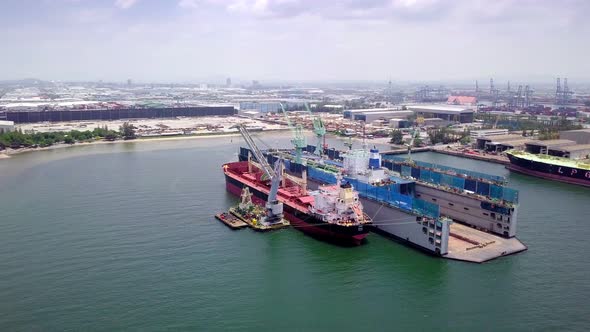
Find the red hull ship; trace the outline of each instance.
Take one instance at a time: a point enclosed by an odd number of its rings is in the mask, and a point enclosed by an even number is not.
[[[350,185],[346,184],[340,186],[331,186],[323,188],[321,192],[306,193],[302,186],[286,178],[283,187],[279,188],[277,198],[284,206],[284,216],[295,228],[315,237],[334,242],[350,245],[360,245],[368,233],[368,225],[370,221],[362,211],[358,198]],[[227,163],[223,165],[227,191],[239,197],[246,186],[252,194],[252,203],[265,206],[271,188],[268,180],[263,179],[263,172],[247,161]],[[345,212],[336,213],[324,213],[319,209],[326,206],[326,196],[341,207],[349,208]],[[344,205],[349,201],[355,205]]]

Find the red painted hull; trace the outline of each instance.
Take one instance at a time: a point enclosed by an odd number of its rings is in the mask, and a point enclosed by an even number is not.
[[[311,236],[338,243],[349,245],[361,245],[368,234],[368,230],[362,233],[354,234],[348,234],[340,232],[334,230],[334,226],[326,223],[324,224],[315,224],[309,223],[291,213],[284,211],[285,218],[290,221],[291,225],[295,228]],[[226,190],[232,194],[239,197],[243,189],[227,181],[226,182]],[[260,198],[255,195],[252,195],[252,203],[263,206],[266,201]],[[288,204],[288,202],[284,202],[284,204]],[[248,185],[245,182],[244,185]],[[254,189],[251,186],[250,189]]]

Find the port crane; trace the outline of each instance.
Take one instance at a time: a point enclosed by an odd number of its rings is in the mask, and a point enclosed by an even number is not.
[[[281,183],[282,177],[282,171],[283,163],[282,159],[278,159],[275,163],[274,171],[275,175],[271,180],[271,188],[265,205],[266,211],[266,215],[265,222],[269,224],[281,223],[283,219],[283,203],[278,201],[277,196],[279,187]]]
[[[238,124],[233,127],[236,127],[246,142],[257,161],[261,167],[260,167],[264,174],[266,176],[271,179],[275,176],[274,170],[270,165],[262,152],[255,143],[252,137],[243,124]]]
[[[283,218],[283,203],[278,200],[278,190],[282,180],[283,166],[282,159],[278,159],[275,163],[273,170],[262,152],[255,143],[251,136],[243,124],[238,124],[237,127],[252,152],[256,158],[260,167],[263,172],[271,181],[271,188],[265,205],[266,211],[266,215],[265,222],[269,224],[278,223],[282,222]]]
[[[286,111],[282,103],[280,105],[285,118],[289,128],[291,129],[293,136],[290,142],[294,145],[296,154],[295,160],[298,164],[302,164],[302,154],[303,150],[307,145],[302,126],[300,124],[294,125],[292,123],[288,116]]]
[[[324,155],[323,154],[323,150],[326,145],[325,140],[326,129],[320,116],[314,116],[309,107],[307,103],[304,103],[305,108],[312,118],[313,126],[313,131],[317,138],[317,141],[315,153],[320,156]]]
[[[418,135],[419,133],[418,128],[414,127],[411,133],[411,138],[408,144],[406,144],[408,149],[408,161],[411,162],[412,162],[411,153],[412,148],[414,144],[415,139]]]

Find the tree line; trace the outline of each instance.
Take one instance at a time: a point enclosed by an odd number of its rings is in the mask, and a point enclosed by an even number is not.
[[[468,144],[470,141],[470,131],[467,129],[460,132],[455,131],[451,128],[445,127],[440,128],[433,128],[427,130],[428,137],[430,144],[434,145],[440,143],[447,144],[456,142],[460,142],[463,144]],[[398,129],[395,129],[390,132],[390,143],[400,145],[404,144],[408,144],[410,140],[404,140],[402,132]],[[420,146],[424,143],[422,141],[418,136],[414,140],[414,147]]]
[[[58,143],[73,144],[77,142],[87,142],[101,140],[113,141],[119,139],[133,139],[137,137],[135,131],[136,127],[126,121],[119,129],[119,131],[109,130],[108,127],[96,128],[91,131],[82,131],[74,130],[63,132],[48,132],[24,133],[20,130],[16,131],[0,133],[0,149],[10,148],[14,149],[32,147],[47,147]]]

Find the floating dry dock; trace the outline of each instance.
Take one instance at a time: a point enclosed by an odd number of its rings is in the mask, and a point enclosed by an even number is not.
[[[243,228],[248,227],[248,224],[236,217],[228,213],[223,212],[215,215],[216,219],[220,220],[222,222],[227,226],[233,229],[239,229]]]
[[[271,161],[279,157],[286,159],[287,170],[293,174],[306,173],[309,189],[313,189],[322,184],[331,184],[335,182],[339,174],[357,190],[365,211],[373,221],[371,230],[440,257],[477,263],[520,252],[528,249],[516,237],[518,221],[518,191],[508,187],[505,178],[492,175],[395,157],[382,161],[378,150],[374,148],[369,150],[350,150],[341,153],[335,150],[325,150],[328,156],[323,158],[307,153],[302,154],[305,164],[298,163],[293,153],[282,151],[267,151],[266,157]],[[242,148],[239,155],[240,160],[249,160],[249,150]]]

